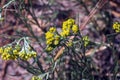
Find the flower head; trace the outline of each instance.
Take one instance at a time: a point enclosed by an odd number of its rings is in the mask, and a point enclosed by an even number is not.
[[[71,25],[75,24],[75,20],[73,19],[68,19],[67,22],[70,26]]]
[[[13,55],[13,51],[11,46],[6,46],[8,47],[4,47],[2,51],[3,51],[1,55],[1,58],[4,60],[8,60],[12,59],[12,60],[16,59],[16,56]]]
[[[33,80],[43,80],[41,78],[37,76],[33,76],[32,79]]]
[[[49,39],[54,37],[54,33],[53,33],[49,31],[45,34],[47,40],[48,39]]]
[[[52,46],[48,46],[46,49],[46,51],[50,51],[54,49]]]
[[[48,30],[52,33],[54,33],[56,30],[56,28],[52,27]]]
[[[116,33],[120,32],[120,23],[119,22],[115,22],[113,25],[113,29],[114,29]]]
[[[78,27],[75,23],[72,27],[72,29],[73,33],[77,33],[78,31]]]
[[[89,44],[90,40],[88,37],[89,36],[85,36],[81,39],[84,41],[84,45],[85,47]]]
[[[48,47],[47,46],[46,51],[50,51],[54,49],[53,48],[59,44],[60,38],[61,37],[57,34],[56,29],[57,28],[52,27],[48,30],[50,31],[47,31],[45,35],[46,39],[46,43]],[[54,47],[53,47],[53,46],[54,46]]]
[[[36,52],[32,50],[30,52],[30,50],[26,48],[25,50],[24,46],[21,51],[18,53],[20,58],[24,60],[28,60],[33,57],[36,57],[37,53]]]
[[[65,38],[66,37],[70,35],[71,30],[74,32],[72,33],[77,33],[78,31],[78,27],[75,23],[75,20],[73,19],[68,19],[68,20],[63,22],[62,29],[62,33],[61,31],[60,35]]]

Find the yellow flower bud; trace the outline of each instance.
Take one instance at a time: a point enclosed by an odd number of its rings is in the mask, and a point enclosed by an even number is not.
[[[78,31],[78,27],[75,23],[72,27],[72,29],[73,33],[77,33]]]
[[[53,50],[53,47],[50,46],[46,48],[46,51],[50,51]]]
[[[33,80],[41,80],[43,79],[37,76],[33,76],[32,79]]]
[[[54,33],[56,30],[56,28],[52,27],[48,30],[52,33]]]
[[[84,42],[84,45],[85,47],[89,44],[90,40],[88,37],[89,36],[85,36],[82,38]]]
[[[18,51],[17,50],[13,50],[13,54],[16,54],[14,55],[18,54]]]
[[[60,33],[60,34],[62,37],[66,37],[70,35],[70,30],[65,30]]]
[[[116,33],[120,32],[120,23],[118,22],[116,22],[112,25],[114,26],[112,26]]]
[[[54,34],[48,31],[45,35],[46,35],[46,39],[48,39],[54,37]]]
[[[69,25],[73,25],[75,22],[75,20],[73,19],[68,19],[67,22]]]
[[[54,45],[58,45],[59,44],[59,40],[54,40]]]
[[[62,25],[62,27],[65,26],[68,26],[68,22],[66,21],[64,21]],[[67,28],[68,27],[66,27],[66,28]]]

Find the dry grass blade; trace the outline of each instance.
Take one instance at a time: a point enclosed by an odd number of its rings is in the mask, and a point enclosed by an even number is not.
[[[63,52],[65,48],[66,47],[62,47],[58,52],[54,58],[54,60],[55,62],[58,58]]]
[[[87,17],[87,19],[86,17],[83,24],[81,24],[80,29],[81,30],[83,30],[84,29],[86,25],[94,15],[98,10],[99,9],[101,9],[107,2],[107,0],[106,1],[102,0],[98,1],[98,2],[93,9],[92,9]]]

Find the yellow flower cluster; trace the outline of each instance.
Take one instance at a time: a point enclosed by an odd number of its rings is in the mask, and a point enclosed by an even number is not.
[[[1,47],[0,48],[1,58],[4,60],[8,60],[12,59],[13,60],[17,59],[18,53],[20,50],[17,46],[19,45],[15,46],[14,50],[12,47],[13,46]]]
[[[116,33],[120,32],[120,23],[119,22],[115,22],[113,25],[113,29],[114,29]]]
[[[68,36],[69,36],[71,31],[75,34],[79,31],[78,27],[75,23],[75,20],[73,19],[68,19],[68,20],[63,22],[62,27],[62,31],[59,36],[57,33],[56,28],[52,27],[49,29],[50,30],[46,32],[45,35],[47,47],[46,50],[49,51],[53,50],[55,46],[57,46],[58,45],[60,41],[60,37],[64,37],[64,38]],[[70,46],[72,45],[72,42],[68,42],[67,45]]]
[[[36,52],[34,51],[30,51],[28,48],[26,52],[26,49],[24,49],[24,46],[21,51],[21,46],[19,45],[15,45],[14,47],[12,46],[0,47],[0,51],[1,57],[3,60],[17,60],[15,59],[20,58],[24,60],[27,60],[33,57],[36,57]]]
[[[53,46],[54,46],[58,45],[60,40],[60,36],[56,33],[56,28],[52,27],[51,27],[47,33],[45,35],[47,47],[47,49],[45,50],[49,51],[53,50]]]
[[[41,78],[37,76],[33,76],[32,79],[33,80],[43,80]]]
[[[85,47],[89,44],[90,40],[88,37],[89,36],[85,36],[81,39],[84,41],[84,45]]]
[[[61,35],[62,37],[66,37],[70,35],[70,31],[72,30],[75,35],[78,31],[78,27],[75,23],[74,19],[68,19],[68,20],[63,22]]]
[[[24,60],[27,60],[33,57],[36,57],[36,52],[34,51],[30,51],[29,49],[25,50],[27,49],[23,49],[18,53],[20,58]]]

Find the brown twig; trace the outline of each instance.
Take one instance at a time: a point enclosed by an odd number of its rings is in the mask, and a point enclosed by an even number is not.
[[[4,79],[7,73],[8,66],[11,64],[11,61],[5,61],[3,65],[3,71],[1,75],[2,75],[2,80],[6,80]]]
[[[85,18],[83,25],[82,23],[79,29],[80,29],[81,32],[85,27],[86,25],[94,15],[98,10],[99,9],[100,9],[106,4],[108,0],[99,0],[95,6],[90,13],[86,19]],[[64,45],[57,53],[55,57],[54,56],[54,61],[56,61],[60,56],[65,48]],[[73,37],[72,35],[71,39],[75,38]]]

